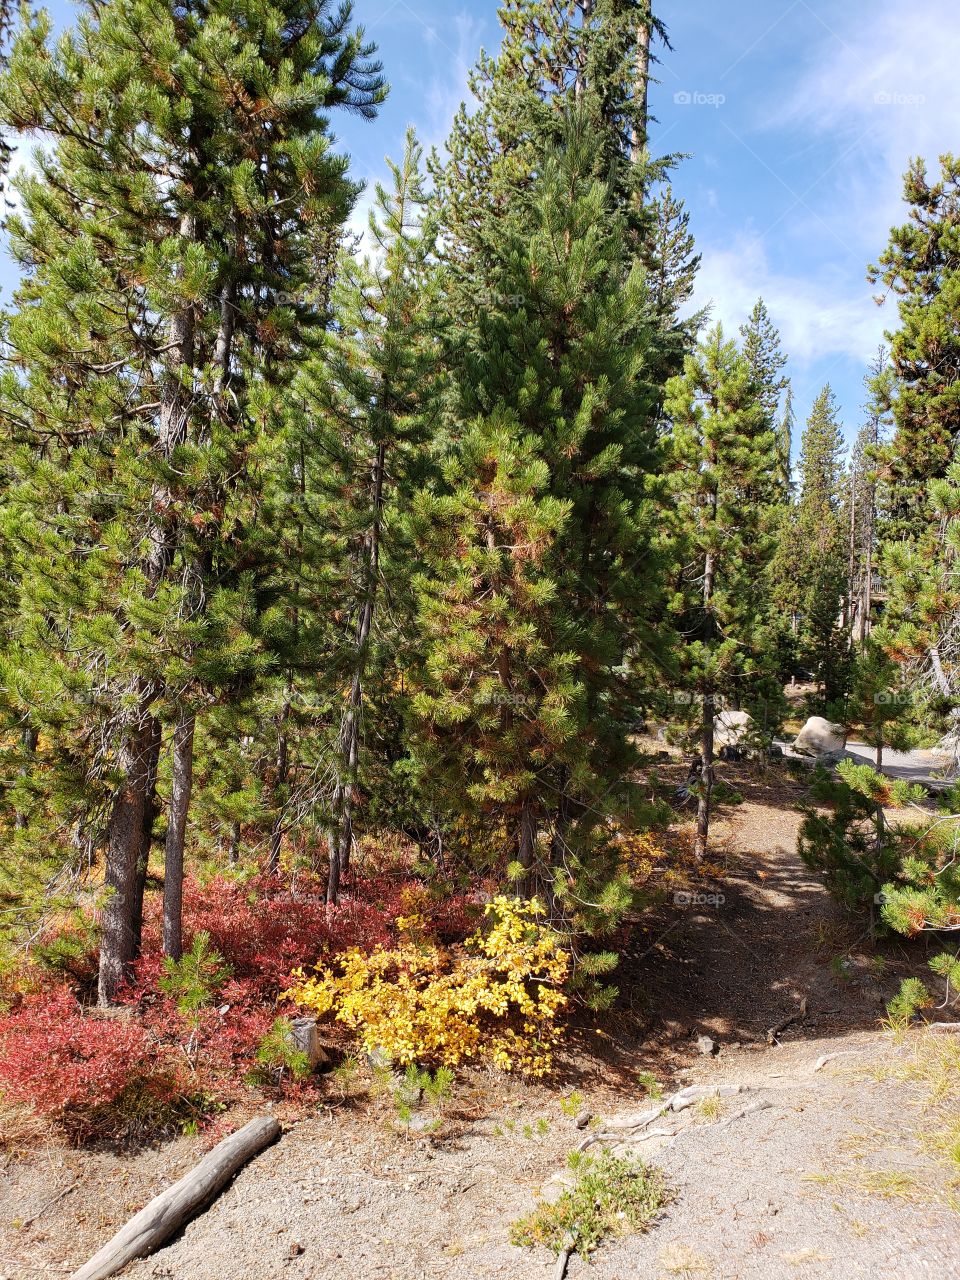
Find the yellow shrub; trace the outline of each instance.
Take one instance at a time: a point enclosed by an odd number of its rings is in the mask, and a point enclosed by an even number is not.
[[[550,1069],[553,1049],[561,1032],[555,1021],[567,1002],[565,988],[571,957],[560,936],[541,919],[545,911],[539,902],[524,903],[500,896],[486,907],[487,927],[458,948],[447,949],[422,940],[416,917],[403,922],[404,941],[390,950],[379,947],[369,953],[352,948],[331,968],[319,967],[315,977],[296,973],[297,983],[285,996],[320,1017],[329,1016],[356,1032],[365,1051],[381,1050],[397,1065],[456,1066],[470,1059],[487,1061],[501,1069],[543,1075]]]

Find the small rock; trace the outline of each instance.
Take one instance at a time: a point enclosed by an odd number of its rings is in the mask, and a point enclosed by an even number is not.
[[[298,1242],[294,1242],[290,1244],[289,1255],[292,1258],[302,1255],[305,1251],[304,1246]]]
[[[587,1110],[582,1110],[576,1117],[574,1122],[577,1129],[581,1130],[586,1128],[589,1124],[592,1118],[592,1114]]]
[[[701,1035],[697,1037],[696,1046],[699,1053],[705,1056],[716,1055],[719,1051],[718,1047],[713,1039],[705,1035]]]

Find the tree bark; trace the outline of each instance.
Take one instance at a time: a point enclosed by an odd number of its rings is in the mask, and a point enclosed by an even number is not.
[[[22,743],[25,756],[32,760],[35,754],[38,740],[38,731],[28,723],[22,731]],[[16,830],[21,830],[25,828],[27,821],[27,814],[18,808],[14,818],[14,825]],[[26,761],[19,771],[21,777],[26,777],[30,770]]]
[[[172,787],[165,850],[163,917],[163,952],[176,961],[182,957],[182,917],[185,838],[193,781],[193,749],[195,730],[195,715],[186,712],[175,727],[172,758]]]
[[[151,715],[149,722],[149,746],[147,788],[144,807],[143,838],[137,868],[137,876],[134,897],[134,954],[138,955],[141,947],[144,897],[153,839],[153,833],[158,810],[156,792],[159,762],[162,740],[161,727],[156,717]]]
[[[289,746],[286,726],[290,710],[289,700],[284,706],[278,730],[277,752],[273,792],[274,808],[274,817],[271,832],[268,866],[268,870],[271,875],[276,875],[279,869],[285,818],[285,792],[289,774]]]
[[[714,775],[714,740],[715,696],[711,691],[703,694],[702,728],[701,733],[701,774],[698,801],[697,824],[695,847],[695,857],[700,861],[707,855]]]
[[[714,774],[715,690],[708,685],[703,688],[702,701],[701,749],[701,778],[698,805],[695,857],[701,861],[707,854]],[[708,620],[711,611],[716,579],[717,561],[715,551],[707,551],[705,559],[703,591],[703,604]],[[714,517],[716,517],[717,495],[712,497]]]
[[[141,679],[137,681],[137,711],[118,752],[123,778],[107,824],[105,885],[110,895],[104,911],[97,996],[101,1004],[110,1004],[130,971],[136,950],[137,919],[142,912],[142,892],[137,872],[144,845],[144,830],[148,812],[150,773],[149,761],[152,736],[150,705],[158,692]],[[190,305],[172,315],[168,335],[170,360],[162,387],[156,446],[159,457],[168,461],[186,437],[192,400],[181,379],[183,368],[192,368],[194,356],[195,317]],[[167,515],[173,499],[166,479],[155,484],[152,496],[153,517],[148,533],[149,549],[144,567],[148,594],[154,595],[169,570],[175,545],[174,523]],[[185,239],[195,239],[195,223],[189,212],[181,219],[180,234]]]
[[[107,897],[103,912],[98,981],[98,1000],[101,1005],[109,1005],[130,976],[136,953],[135,923],[140,909],[137,901],[139,864],[144,841],[146,802],[149,786],[151,739],[150,719],[147,708],[143,705],[139,732],[129,734],[121,747],[120,760],[124,783],[114,802],[107,829],[105,886]]]
[[[526,898],[532,898],[536,889],[535,863],[536,859],[537,824],[532,802],[526,797],[521,804],[517,842],[518,861],[525,872],[517,887],[520,895]]]
[[[340,773],[333,796],[331,829],[328,841],[330,868],[328,876],[327,901],[333,903],[337,901],[342,875],[348,870],[352,835],[352,807],[359,755],[359,732],[363,695],[363,687],[376,602],[379,568],[380,539],[384,501],[386,440],[380,439],[372,471],[372,521],[364,545],[364,578],[363,599],[355,636],[355,663],[348,706],[342,723],[339,742]]]
[[[643,6],[643,16],[637,30],[637,43],[635,59],[634,96],[637,112],[637,120],[631,132],[630,157],[631,163],[636,164],[642,160],[648,146],[649,82],[650,48],[652,21],[651,5],[648,0]]]

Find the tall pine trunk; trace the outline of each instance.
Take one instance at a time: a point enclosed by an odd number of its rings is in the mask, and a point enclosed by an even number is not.
[[[386,440],[380,440],[372,472],[372,521],[364,543],[363,600],[355,637],[355,658],[349,702],[343,718],[338,745],[339,773],[333,796],[330,833],[328,838],[329,858],[327,901],[333,903],[337,901],[342,875],[348,870],[352,836],[352,806],[359,756],[359,733],[363,694],[363,687],[376,602],[379,568],[380,540],[383,510],[386,455]]]
[[[185,836],[193,783],[193,748],[195,732],[195,715],[186,712],[175,727],[172,757],[172,785],[165,850],[163,917],[163,951],[166,956],[178,961],[182,954],[182,918]]]
[[[701,750],[701,772],[698,802],[695,855],[698,860],[702,860],[707,854],[714,776],[714,744],[715,698],[713,692],[704,692],[702,702]]]
[[[98,999],[101,1005],[109,1005],[130,973],[137,947],[137,921],[142,915],[142,880],[138,877],[150,791],[150,757],[153,734],[150,707],[158,691],[141,678],[136,682],[137,710],[135,721],[129,726],[118,753],[122,778],[107,825],[105,886],[109,894],[103,917],[98,982]],[[157,433],[157,453],[168,461],[186,437],[190,411],[190,397],[180,373],[193,364],[195,319],[192,307],[186,306],[171,318],[168,336],[169,367],[163,381]],[[173,501],[166,481],[156,484],[152,496],[152,511],[159,513],[149,528],[149,548],[145,568],[148,594],[154,595],[168,572],[175,548],[175,529],[167,513]],[[181,221],[181,235],[190,240],[196,235],[193,217],[186,213]]]
[[[31,770],[38,740],[38,731],[29,723],[22,729],[22,743],[24,755],[24,762],[19,771],[21,777],[27,777]],[[18,808],[14,818],[15,829],[20,830],[25,829],[27,822],[27,813]]]
[[[289,743],[287,729],[291,708],[289,693],[282,710],[278,726],[277,749],[272,796],[274,815],[271,829],[268,862],[268,872],[275,876],[279,870],[286,815],[287,786],[289,775]]]
[[[643,4],[643,15],[637,30],[637,42],[635,59],[634,94],[637,111],[637,122],[631,131],[630,152],[631,163],[636,164],[642,160],[648,144],[648,112],[650,48],[653,20],[650,0]]]
[[[139,730],[128,734],[118,755],[124,781],[114,801],[107,828],[105,887],[107,894],[102,920],[102,932],[98,978],[98,1001],[102,1006],[112,1003],[123,984],[130,976],[136,953],[136,922],[141,909],[139,869],[144,839],[146,807],[149,785],[152,732],[148,707],[142,703]]]
[[[156,789],[162,740],[161,726],[155,716],[151,716],[149,723],[149,739],[147,767],[147,788],[145,800],[143,822],[143,837],[137,869],[137,875],[134,896],[134,955],[139,954],[142,936],[144,898],[155,824],[158,810]]]
[[[193,783],[193,764],[196,718],[192,711],[181,707],[174,735],[172,755],[172,789],[166,838],[163,916],[163,948],[166,955],[178,960],[182,954],[182,910],[186,836]],[[229,279],[221,288],[219,321],[212,362],[216,371],[215,394],[221,402],[229,380],[235,322],[235,286]],[[185,571],[188,596],[187,609],[190,617],[197,618],[204,607],[204,582],[209,565],[209,555],[197,554]]]
[[[701,752],[701,776],[698,800],[697,825],[695,844],[695,857],[701,861],[707,854],[714,774],[714,748],[716,700],[713,686],[705,684],[702,697]],[[715,553],[709,550],[705,559],[703,594],[704,609],[709,620],[713,599],[717,566]],[[716,510],[716,494],[713,498],[714,514]]]

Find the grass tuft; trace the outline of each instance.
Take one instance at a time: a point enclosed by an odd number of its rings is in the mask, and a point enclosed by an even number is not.
[[[620,1157],[606,1151],[595,1157],[572,1153],[567,1162],[577,1175],[576,1183],[553,1204],[542,1203],[512,1225],[511,1242],[523,1246],[543,1245],[557,1255],[569,1246],[583,1257],[594,1251],[604,1239],[642,1231],[654,1221],[669,1198],[661,1172],[632,1159]]]

